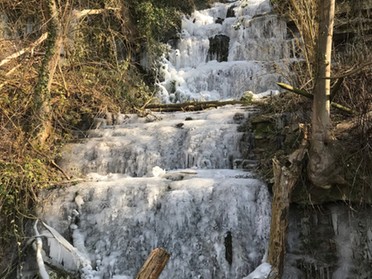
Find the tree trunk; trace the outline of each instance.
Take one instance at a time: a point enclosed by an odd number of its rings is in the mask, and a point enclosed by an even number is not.
[[[157,279],[160,275],[165,266],[168,261],[170,256],[168,252],[165,249],[161,248],[157,248],[152,251],[150,255],[144,264],[136,277],[136,279]]]
[[[316,65],[317,69],[316,74],[316,79],[314,89],[314,93],[312,121],[312,130],[311,141],[310,158],[308,166],[308,175],[311,182],[316,186],[324,188],[330,188],[332,183],[333,178],[330,174],[334,168],[334,159],[331,153],[330,148],[331,139],[330,134],[330,82],[331,64],[332,42],[335,7],[335,0],[319,0],[319,7],[320,15]]]
[[[300,176],[304,157],[307,152],[308,145],[307,132],[307,128],[304,131],[304,138],[300,147],[296,150],[288,157],[289,167],[287,167],[282,164],[275,158],[273,159],[274,183],[273,190],[272,213],[270,229],[270,236],[268,254],[268,261],[272,267],[272,271],[270,274],[269,279],[281,279],[283,274],[284,260],[286,248],[286,243],[288,223],[288,217],[291,194]]]
[[[54,74],[60,57],[60,51],[62,46],[61,25],[59,19],[59,14],[55,0],[46,0],[47,10],[47,14],[49,18],[48,27],[48,36],[46,42],[46,49],[40,70],[37,84],[35,88],[34,108],[33,115],[33,134],[36,143],[43,145],[48,137],[49,137],[52,130],[52,122],[51,115],[52,111],[50,102],[51,96],[50,92]]]

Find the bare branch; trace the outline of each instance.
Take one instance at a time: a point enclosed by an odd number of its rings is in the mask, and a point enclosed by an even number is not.
[[[27,52],[32,52],[35,47],[43,42],[47,38],[48,34],[47,31],[46,33],[42,34],[37,40],[28,47],[20,50],[7,57],[0,62],[0,67],[11,61],[11,60],[20,56]]]
[[[107,11],[114,10],[120,10],[117,8],[106,8],[102,9],[86,9],[79,11],[75,10],[74,9],[73,14],[76,19],[78,19],[85,16],[90,15],[94,15],[101,14]]]
[[[372,61],[367,61],[367,62],[360,64],[359,65],[356,69],[355,67],[358,65],[354,65],[354,66],[343,73],[339,75],[335,76],[332,76],[327,79],[337,79],[346,77],[351,76],[357,74],[362,71],[365,67],[370,66],[372,65]]]
[[[307,92],[307,91],[299,89],[287,84],[283,83],[277,83],[278,86],[289,91],[306,97],[313,100],[314,97],[313,94]],[[354,114],[355,112],[351,109],[334,102],[331,102],[331,106],[340,110],[348,114]]]

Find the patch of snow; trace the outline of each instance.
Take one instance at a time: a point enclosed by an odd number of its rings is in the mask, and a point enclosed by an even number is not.
[[[127,115],[127,120],[124,124],[115,126],[111,128],[93,130],[89,131],[89,138],[81,143],[67,144],[62,154],[62,159],[57,163],[70,174],[78,176],[85,175],[91,181],[103,181],[113,179],[119,179],[125,176],[153,176],[153,168],[157,166],[163,170],[182,169],[195,167],[204,169],[209,168],[234,168],[234,161],[241,159],[242,150],[250,146],[249,138],[243,137],[243,132],[237,132],[239,125],[255,111],[243,106],[233,106],[229,105],[213,109],[195,112],[152,113],[157,120],[153,122],[146,122],[146,118],[140,118],[136,115]],[[236,119],[236,115],[241,116]]]
[[[160,177],[166,174],[166,171],[157,166],[155,166],[154,168],[153,166],[152,173],[154,177]]]

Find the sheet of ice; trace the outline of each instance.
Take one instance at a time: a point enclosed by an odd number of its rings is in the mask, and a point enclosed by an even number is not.
[[[254,110],[250,110],[245,106],[229,106],[195,112],[155,113],[151,115],[151,123],[148,118],[140,118],[136,115],[128,115],[124,124],[89,131],[88,138],[78,143],[69,144],[64,148],[62,159],[58,162],[66,172],[79,176],[92,172],[101,174],[120,173],[132,176],[152,176],[153,167],[158,166],[166,170],[189,168],[193,167],[206,169],[225,168],[231,169],[236,167],[236,161],[242,158],[242,150],[247,151],[252,147],[253,139],[248,135],[238,131],[239,125],[248,118]]]
[[[97,180],[49,192],[39,216],[43,218],[48,224],[62,233],[68,234],[72,224],[70,216],[79,208],[75,201],[76,195],[80,196],[84,203],[80,205],[79,218],[75,220],[74,228],[79,231],[79,242],[84,237],[84,247],[92,262],[91,275],[95,278],[133,278],[153,248],[163,247],[171,253],[171,257],[160,278],[242,278],[252,272],[261,261],[265,252],[269,229],[270,213],[270,199],[266,186],[258,180],[250,178],[252,174],[239,170],[209,170],[189,169],[168,172],[159,177],[130,178],[126,177],[110,179],[101,175],[93,175]],[[227,254],[231,255],[232,259],[229,263]],[[225,241],[229,233],[230,241]]]
[[[237,1],[233,3],[216,3],[209,9],[194,12],[191,16],[185,16],[182,22],[182,30],[178,41],[173,43],[168,52],[160,62],[161,66],[159,70],[161,79],[158,83],[158,97],[163,102],[184,102],[192,100],[206,100],[239,99],[246,90],[258,93],[279,89],[276,84],[289,76],[288,66],[296,60],[293,41],[287,38],[287,30],[285,21],[271,13],[271,8],[268,0],[257,0],[255,1]],[[216,61],[216,55],[211,55],[210,51],[223,51],[220,49],[212,50],[210,44],[211,39],[223,35],[228,39],[228,53],[219,57],[228,57],[226,61]]]

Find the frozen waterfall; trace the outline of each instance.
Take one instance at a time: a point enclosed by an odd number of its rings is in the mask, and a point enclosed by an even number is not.
[[[240,106],[225,106],[221,108],[195,112],[153,113],[150,122],[135,115],[128,115],[122,124],[89,131],[89,139],[66,146],[60,163],[63,168],[76,176],[85,177],[86,182],[65,188],[49,191],[45,202],[40,210],[40,217],[49,225],[66,237],[71,234],[72,243],[84,243],[82,250],[86,251],[91,262],[88,269],[84,269],[91,278],[133,278],[152,249],[163,246],[172,255],[160,278],[242,278],[252,272],[263,260],[267,247],[270,217],[270,198],[266,185],[255,178],[252,172],[239,168],[254,165],[253,158],[243,159],[242,153],[252,148],[253,140],[248,131],[239,132],[239,128],[255,110]]]
[[[237,1],[228,4],[216,3],[211,9],[197,11],[188,17],[184,17],[182,24],[182,31],[178,40],[172,41],[168,52],[162,59],[159,74],[159,98],[166,102],[183,102],[191,100],[207,100],[239,99],[247,90],[257,94],[268,92],[277,93],[276,83],[282,81],[289,73],[288,67],[292,61],[296,61],[293,39],[287,39],[287,27],[285,22],[271,12],[269,1],[256,0],[254,1]]]
[[[153,248],[163,247],[172,255],[160,278],[178,278],[231,279],[254,278],[269,271],[268,265],[263,265],[248,277],[264,260],[267,247],[270,218],[270,197],[266,185],[256,178],[249,167],[255,165],[254,157],[248,153],[254,142],[247,127],[241,128],[253,112],[253,108],[236,105],[196,112],[151,113],[145,118],[140,118],[136,115],[117,116],[115,124],[88,131],[86,138],[65,147],[59,164],[70,174],[83,178],[84,182],[65,188],[48,191],[43,205],[39,210],[39,217],[56,230],[72,243],[85,260],[70,268],[81,271],[81,278],[111,278],[122,279],[133,278]],[[268,0],[216,2],[210,9],[194,12],[191,16],[183,18],[182,29],[179,40],[170,43],[168,52],[162,57],[158,83],[159,97],[164,103],[194,100],[240,99],[245,91],[274,94],[277,89],[276,84],[287,71],[286,67],[291,60],[290,42],[287,38],[285,23],[272,13]],[[50,242],[51,257],[61,263],[66,253],[60,251]]]

